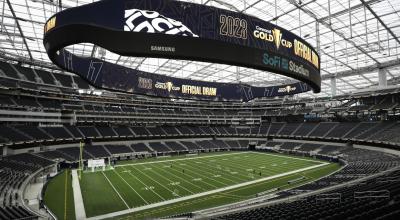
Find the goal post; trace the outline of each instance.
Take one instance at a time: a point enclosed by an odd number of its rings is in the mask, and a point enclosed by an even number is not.
[[[84,144],[81,140],[80,142],[80,144],[79,149],[80,147],[79,156],[79,162],[78,177],[80,181],[82,175],[83,169],[83,150]]]

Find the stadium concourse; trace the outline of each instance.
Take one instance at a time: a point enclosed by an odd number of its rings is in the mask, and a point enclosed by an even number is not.
[[[1,0],[0,9],[0,220],[73,219],[290,219],[399,219],[400,210],[400,0],[286,0],[193,0],[180,2],[148,0],[107,0],[99,1],[77,0]],[[96,5],[97,12],[66,18],[84,4],[84,11]],[[105,25],[126,24],[112,30],[121,37],[109,36]],[[140,42],[124,45],[127,34]],[[77,19],[101,14],[89,23]],[[126,20],[116,22],[112,16],[119,13]],[[95,24],[102,32],[90,32],[90,24]],[[135,25],[146,27],[147,32],[137,33]],[[104,48],[91,42],[92,33]],[[69,24],[72,32],[57,32]],[[184,22],[173,16],[187,13]],[[150,51],[139,51],[144,48],[151,43]],[[218,23],[207,19],[215,18],[218,12]],[[125,6],[126,11],[111,11]],[[82,29],[73,29],[78,25],[87,25]],[[161,20],[165,25],[154,24]],[[136,24],[138,16],[141,24]]]

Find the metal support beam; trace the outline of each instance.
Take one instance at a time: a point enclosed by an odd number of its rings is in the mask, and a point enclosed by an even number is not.
[[[249,9],[250,8],[251,8],[262,1],[263,0],[259,0],[255,2],[245,7],[246,8],[241,11],[242,13]]]
[[[316,30],[316,44],[317,48],[316,49],[319,55],[321,56],[321,47],[320,38],[320,32],[319,23],[316,19],[315,23],[316,27],[315,26]],[[320,61],[321,59],[321,58],[320,56]]]
[[[94,57],[97,49],[97,47],[98,46],[94,45],[93,46],[91,54],[91,57]]]
[[[338,78],[338,80],[339,80],[351,87],[352,87],[357,90],[357,89],[361,89],[359,88],[345,80],[341,79],[343,78]]]
[[[33,60],[33,57],[26,41],[26,39],[23,33],[20,25],[19,24],[19,20],[18,22],[17,17],[11,3],[10,4],[10,0],[6,0],[10,10],[17,25],[17,27],[20,33],[23,40],[25,46],[27,50],[28,54],[30,58],[30,60]]]
[[[158,75],[158,71],[166,65],[167,63],[171,61],[171,59],[168,59],[168,60],[163,63],[164,64],[158,65],[158,66],[153,72],[153,73],[157,73]]]
[[[320,21],[320,23],[342,38],[350,43],[356,48],[360,51],[367,56],[376,63],[379,64],[379,62],[366,51],[361,47],[359,46],[353,41],[347,38],[346,37],[344,34],[336,30],[328,23],[324,21]],[[318,17],[312,12],[308,10],[303,7],[299,6],[297,2],[293,0],[286,0],[290,3],[300,10],[301,10],[310,16],[315,19],[318,19]]]
[[[347,39],[350,39],[360,37],[361,39],[364,35],[365,37],[365,32],[364,32],[354,35],[354,33]],[[393,11],[391,12],[382,14],[381,17],[397,15],[395,11],[394,13]],[[356,22],[353,21],[351,26],[355,26],[359,24],[363,24],[364,22],[364,20],[361,21],[359,20]],[[320,35],[324,35],[332,32],[328,29],[323,32],[320,33]],[[371,17],[367,18],[367,21],[370,22],[374,20],[374,21],[377,20],[373,17]],[[390,28],[395,29],[399,27],[400,27],[400,25],[396,24],[395,24]],[[303,23],[303,26],[311,25],[311,24],[316,21],[313,21],[306,24]],[[288,30],[292,32],[298,29],[298,27],[294,28]],[[347,42],[346,39],[341,39],[343,40],[337,40],[337,42],[343,42],[341,41]],[[327,45],[332,44],[328,42],[320,46],[322,47],[325,45]],[[347,32],[347,31],[345,28],[345,27],[340,28],[340,29]],[[372,32],[368,34],[374,34],[376,33]],[[373,44],[375,42],[370,42],[370,44]],[[360,46],[363,44],[357,44]],[[349,24],[348,26],[350,26]]]
[[[236,81],[239,83],[241,79],[240,78],[240,69],[237,65],[236,70]]]
[[[346,14],[344,13],[349,13],[350,16],[352,10],[353,11],[359,9],[363,7],[363,5],[362,3],[352,7],[351,8],[349,3],[349,8],[339,11],[335,13],[331,14],[331,16],[327,16],[322,18],[317,19],[319,23],[320,22],[323,22],[329,20],[330,18],[334,18]],[[382,1],[384,0],[372,0],[367,2],[368,4],[372,4],[377,3]],[[313,23],[315,21],[310,21],[312,22],[305,23],[302,25],[307,26]],[[281,15],[278,15],[278,17],[280,17],[293,11],[295,10],[291,10],[291,11],[285,13]],[[296,30],[298,28],[293,28],[291,29],[287,29],[290,31]],[[363,22],[361,21],[357,23],[352,22],[354,23],[351,24],[357,24]],[[308,2],[307,4],[314,2],[313,0],[312,2]],[[305,4],[301,5],[304,6],[304,5]],[[392,14],[391,12],[390,14]]]
[[[275,15],[273,16],[277,17],[278,16],[277,7],[277,0],[275,0],[275,4],[274,7],[275,11]],[[275,25],[277,25],[277,23],[278,19],[275,20]]]
[[[363,0],[360,0],[363,4],[374,16],[380,23],[389,33],[400,45],[400,41],[399,37],[396,36],[393,32],[382,20],[375,12],[370,6],[368,1],[368,3]]]
[[[352,12],[351,7],[351,5],[350,0],[348,0],[348,4],[349,8],[348,6],[349,10],[348,9],[349,16],[349,20],[350,26],[349,24],[350,32],[350,38],[354,37],[351,35],[353,34],[352,27],[353,26],[352,21],[351,10]]]
[[[267,22],[269,22],[274,21],[280,18],[281,17],[286,15],[289,14],[297,9],[298,8],[294,8],[294,9],[287,11],[282,14],[275,17],[274,17]],[[312,0],[306,3],[301,4],[303,5],[298,6],[296,7],[300,8],[304,7],[314,2],[316,2],[316,0]],[[296,1],[294,0],[289,0],[289,2],[293,4],[291,1]],[[297,3],[296,4],[297,6]]]
[[[332,19],[331,14],[331,5],[330,0],[328,0],[328,13],[329,21],[329,25],[333,25],[332,24],[331,17]]]
[[[344,71],[338,72],[334,74],[329,74],[321,76],[322,80],[325,80],[333,77],[340,78],[356,75],[358,75],[368,73],[375,71],[376,71],[379,69],[384,69],[393,67],[398,66],[400,65],[400,59],[396,59],[398,60],[387,61],[389,62],[382,63],[379,65],[376,64],[364,67],[360,67],[360,68],[354,70]]]
[[[330,79],[331,95],[332,97],[337,95],[336,89],[337,91],[336,82],[336,78],[332,78]]]
[[[387,86],[387,73],[385,69],[381,68],[378,71],[379,87],[380,88],[386,88]]]
[[[372,81],[363,74],[360,74],[360,76],[369,82],[369,83],[374,84],[374,82]]]
[[[366,43],[369,44],[368,41],[369,43],[368,38],[368,32],[367,19],[367,15],[366,8],[364,5],[364,23],[365,29]]]
[[[341,92],[343,94],[347,93],[343,90],[336,87],[336,90]],[[327,86],[330,87],[331,86],[330,83],[324,82],[322,82],[322,84]],[[326,92],[325,92],[326,94],[328,93]]]

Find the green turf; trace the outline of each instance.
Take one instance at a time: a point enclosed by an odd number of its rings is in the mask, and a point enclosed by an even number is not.
[[[149,159],[129,165],[118,166],[113,170],[91,173],[84,173],[81,183],[82,193],[87,217],[133,208],[195,194],[271,176],[320,164],[320,161],[312,160],[301,160],[297,158],[273,154],[249,152],[239,152],[241,153],[207,154],[196,157],[178,157],[164,158],[159,161]],[[332,164],[312,170],[285,176],[255,184],[188,200],[127,215],[130,218],[143,218],[164,216],[201,209],[254,197],[256,193],[262,192],[279,186],[281,189],[295,186],[295,184],[287,185],[287,181],[304,176],[305,178],[295,183],[298,185],[328,174],[334,170],[338,169],[338,165]]]
[[[221,151],[217,152],[208,152],[200,153],[202,152],[196,153],[194,153],[190,155],[186,154],[183,154],[171,156],[167,155],[168,156],[151,157],[138,159],[125,160],[121,161],[117,161],[117,166],[121,165],[125,165],[139,163],[157,161],[161,161],[165,160],[178,159],[194,157],[199,157],[216,155],[233,153],[237,153],[236,152],[230,151]]]
[[[214,194],[210,196],[205,196],[189,200],[155,208],[115,217],[112,219],[123,220],[128,220],[145,219],[176,215],[178,214],[192,212],[198,210],[219,206],[247,199],[254,198],[256,193],[266,191],[278,187],[282,190],[295,187],[312,181],[319,177],[328,175],[340,168],[340,164],[330,164],[321,168],[303,172],[305,174],[310,177],[313,176],[316,178],[309,178],[291,185],[287,184],[287,181],[300,177],[300,174],[295,174],[263,182],[259,184],[250,185],[245,187],[241,187],[237,189]]]
[[[97,172],[95,173],[84,173],[80,182],[81,190],[83,196],[86,215],[91,216],[113,212],[127,208],[122,200],[118,196],[106,178],[103,172]],[[112,184],[116,185],[116,181]]]
[[[64,220],[71,220],[75,219],[75,213],[73,192],[71,182],[71,172],[69,169],[58,175],[50,181],[46,189],[44,199],[45,203],[50,210],[56,215],[57,219]]]

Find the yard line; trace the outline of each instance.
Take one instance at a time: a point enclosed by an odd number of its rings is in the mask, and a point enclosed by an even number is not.
[[[215,179],[213,179],[205,175],[201,174],[200,175],[200,171],[202,173],[204,172],[200,170],[202,169],[196,168],[195,169],[196,172],[192,171],[192,169],[187,169],[192,173],[194,173],[203,177],[204,178],[210,179],[211,180],[215,182],[217,182],[223,185],[223,186],[230,185],[225,183],[224,183]],[[193,164],[189,164],[188,166],[189,168],[189,166],[193,168],[195,167],[191,165]],[[233,181],[225,178],[223,178],[227,180],[236,183]],[[214,187],[218,188],[217,186]]]
[[[101,172],[103,175],[107,180],[111,186],[114,190],[124,203],[129,210],[130,208],[126,202],[119,193],[116,189],[112,183],[104,173],[102,170]]]
[[[237,179],[237,181],[234,181],[230,179],[224,178],[226,177],[220,177],[222,178],[229,181],[234,183],[235,185],[237,182],[238,181],[242,182],[244,181],[248,181],[248,177],[246,176],[245,175],[246,179],[240,178],[232,174],[229,176],[235,179]],[[202,161],[202,164],[208,167],[211,167],[209,168],[201,167],[201,169],[205,169],[210,170],[213,172],[214,172],[216,171],[215,167],[214,167],[210,165],[208,165],[208,161],[204,161],[203,163]],[[238,175],[245,176],[240,174],[239,173],[238,171]],[[194,166],[194,164],[189,164],[192,166]],[[223,170],[216,170],[219,171],[220,172]],[[239,169],[237,168],[235,167],[235,169]],[[237,170],[233,170],[231,171],[235,171]],[[198,167],[197,164],[196,167]],[[232,166],[231,168],[233,169]]]
[[[233,184],[237,184],[239,182],[237,181],[242,182],[247,181],[249,180],[247,176],[242,175],[236,170],[239,168],[235,167],[234,166],[235,170],[230,170],[238,173],[236,174],[246,177],[245,179],[239,177],[234,175],[235,174],[230,174],[229,177],[230,179],[227,178],[223,176],[221,176],[221,179],[224,179],[233,183]],[[202,161],[202,165],[206,165],[199,168],[199,170],[203,170],[204,169],[209,170],[209,172],[213,173],[216,171],[220,173],[222,172],[226,172],[226,170],[218,169],[217,170],[215,169],[216,167],[209,165],[209,161],[205,160],[198,159]],[[195,164],[191,163],[190,166],[195,167],[199,167],[197,164]],[[236,179],[236,181],[235,181],[231,179]],[[226,155],[227,157],[230,155]],[[231,168],[233,169],[232,165],[231,167]],[[208,167],[210,168],[207,168]]]
[[[114,169],[113,171],[128,185],[143,201],[147,204],[150,204],[134,189],[121,175]]]
[[[215,189],[216,188],[217,188],[219,187],[212,184],[208,183],[210,182],[204,181],[203,180],[199,182],[205,183],[205,184],[210,186]],[[193,176],[186,173],[183,174],[193,179],[194,178],[196,178],[196,176]],[[198,175],[199,175],[199,174],[195,172],[190,169],[187,169],[189,172],[194,173]],[[176,168],[176,166],[171,169],[178,171],[177,172],[179,171],[176,169]]]
[[[233,177],[241,181],[248,181],[249,179],[249,177],[245,175],[239,174],[241,173],[236,170],[241,169],[246,170],[242,168],[241,168],[226,164],[222,162],[216,162],[218,161],[214,162],[219,165],[221,165],[221,164],[226,167],[231,167],[228,169],[232,170],[230,169],[236,169],[231,171],[236,171],[238,175],[242,176],[243,177],[245,178],[243,179],[244,178],[240,178],[232,174],[232,178]],[[207,163],[204,164],[207,166],[213,168],[213,171],[215,167],[212,166],[207,164]]]
[[[128,172],[129,174],[140,182],[146,187],[148,187],[145,183],[143,183],[140,179],[135,176],[130,172]],[[150,190],[151,191],[159,197],[164,201],[165,201],[165,198],[164,198],[152,189],[150,188],[149,188]],[[125,169],[123,166],[122,169],[126,170],[128,169]]]
[[[194,184],[189,181],[188,181],[185,179],[179,176],[174,174],[171,172],[168,173],[168,174],[172,175],[192,185],[195,187],[196,187],[202,190],[207,190],[203,188]],[[162,172],[167,173],[164,169],[163,171],[163,169],[156,166],[157,165],[151,165],[160,170],[162,170]]]
[[[209,191],[188,196],[169,200],[136,208],[129,210],[124,210],[115,212],[88,218],[88,220],[101,219],[109,218],[130,213],[158,207],[174,203],[191,199],[209,195],[224,191],[238,188],[254,184],[281,177],[317,168],[328,165],[330,163],[323,163],[311,166],[300,169],[290,171],[285,173],[281,173],[276,175],[263,178],[247,182],[242,183],[221,188]]]
[[[172,191],[168,188],[161,184],[157,181],[152,178],[143,172],[141,171],[137,168],[134,167],[132,168],[138,171],[142,174],[149,178],[150,179],[154,182],[161,186],[172,193],[175,193]]]
[[[268,166],[268,168],[266,167],[268,170],[273,172],[267,172],[270,174],[274,174],[278,172],[282,172],[282,170],[280,169],[276,169],[281,167],[286,169],[287,170],[292,170],[293,168],[297,168],[296,165],[297,162],[296,161],[294,162],[290,162],[289,164],[285,165],[279,164],[280,166],[275,168],[273,167]],[[275,158],[268,162],[269,163],[279,163],[282,161],[277,159],[279,158]],[[256,164],[258,165],[256,166],[265,165],[264,163],[259,163],[254,161],[254,160],[251,160],[255,165]],[[276,155],[269,154],[265,154],[261,155],[260,153],[260,156],[274,156]],[[261,159],[265,159],[261,157],[256,157],[259,155],[255,155],[255,157]],[[244,160],[245,162],[250,161],[250,160],[251,159],[246,159]],[[296,159],[295,157],[294,159]],[[243,161],[242,159],[241,161]]]
[[[290,159],[291,158],[293,162],[288,163],[290,164],[285,165],[279,164],[280,166],[276,168],[268,167],[269,171],[274,171],[270,174],[274,174],[277,172],[282,172],[282,170],[277,168],[282,167],[288,170],[290,169],[297,168],[296,165],[296,163],[300,163],[301,159],[299,162],[298,158],[284,157]],[[260,154],[256,153],[258,154],[253,156],[256,158],[264,159],[260,156],[268,156],[275,157],[279,157],[281,156],[271,154],[261,153]],[[269,161],[269,163],[275,163],[273,162],[279,163],[278,158],[275,158],[271,160],[273,161]],[[254,163],[258,165],[256,166],[265,165],[264,163],[258,163],[253,160],[251,160],[252,162],[256,162]],[[250,160],[251,159],[245,159],[245,161],[250,161]],[[307,161],[311,161],[309,160],[304,160]],[[320,162],[316,161],[319,163],[322,163]],[[317,162],[315,161],[314,161],[312,162]],[[295,160],[297,159],[298,161]],[[250,152],[249,154],[251,154]],[[241,161],[243,161],[242,159]],[[258,157],[259,156],[261,157]]]
[[[239,160],[235,160],[237,166],[234,166],[230,164],[226,164],[224,161],[218,161],[218,164],[222,166],[229,167],[230,167],[237,170],[238,171],[240,171],[239,174],[240,175],[244,177],[245,177],[245,181],[248,181],[253,179],[254,178],[250,178],[249,174],[255,175],[256,173],[249,172],[248,169],[257,170],[258,168],[253,167],[254,165],[258,167],[259,166],[261,166],[261,163],[260,163],[253,158],[254,159],[246,159],[240,158]],[[250,160],[253,166],[249,167],[250,166],[245,166],[247,165]]]
[[[201,170],[205,168],[204,167],[194,166],[194,164],[192,163],[188,163],[186,167],[188,171],[195,174],[195,177],[200,175],[201,176],[204,178],[206,178],[214,182],[216,182],[223,185],[222,186],[230,185],[226,183],[225,183],[209,177],[209,176],[200,173],[213,174],[212,173],[216,171],[213,169],[208,169],[206,170],[211,170],[211,173],[209,172],[204,172]],[[220,177],[235,184],[238,183],[230,179],[224,178],[226,177]],[[208,185],[212,185],[214,189],[219,187],[213,184],[209,184],[208,182],[202,181]],[[202,157],[198,158],[188,158],[190,159],[194,159],[201,160]],[[218,156],[229,156],[226,154],[222,155],[215,155]],[[176,168],[177,166],[175,163],[173,167]],[[247,152],[240,152],[242,154]],[[234,154],[239,154],[237,153],[231,153]],[[191,167],[192,169],[188,168]],[[172,161],[174,160],[169,160]],[[231,155],[230,153],[229,155]]]
[[[228,178],[223,177],[224,179],[231,182],[235,184],[239,181],[242,182],[252,180],[248,178],[250,177],[241,173],[238,173],[238,176],[237,176],[231,175],[230,177],[231,179],[226,179]],[[233,166],[229,164],[229,165],[224,163],[222,160],[218,160],[218,162],[214,162],[221,165],[222,165],[226,167],[230,167],[230,169],[241,170],[239,169],[245,170],[245,169],[238,167]],[[214,173],[215,170],[214,167],[210,166],[207,162],[209,162],[202,159],[204,158],[202,157],[197,159],[200,161],[204,161],[203,162],[207,167],[211,167],[211,169]],[[232,156],[238,155],[236,154],[230,154],[226,155],[225,153],[226,158],[232,159]],[[243,154],[247,154],[251,155],[251,153],[247,152],[242,152]],[[189,165],[193,167],[197,167],[199,166],[195,166],[195,164],[191,164]],[[277,172],[273,172],[270,174],[274,174]],[[233,179],[236,179],[237,181],[234,181],[232,180]],[[239,160],[243,162],[243,159]],[[258,163],[256,164],[260,165],[262,164]],[[245,178],[241,178],[239,176],[241,176]],[[246,161],[250,160],[251,159],[247,159]],[[249,172],[245,172],[243,173],[247,173]],[[262,155],[265,156],[266,154]],[[204,169],[204,167],[201,168]],[[257,156],[259,155],[254,155]],[[210,170],[209,168],[208,170]],[[268,173],[270,173],[269,171]]]
[[[230,155],[241,154],[245,154],[249,152],[239,152],[237,153],[229,153],[217,155],[205,156],[201,156],[188,158],[184,158],[171,160],[153,161],[149,162],[136,163],[130,164],[116,165],[115,167],[131,166],[143,164],[160,163],[175,161],[188,160],[194,160],[203,158],[218,157]]]
[[[152,172],[164,179],[170,182],[175,182],[166,177],[161,175],[157,172],[155,172],[152,168],[151,171]],[[192,194],[196,194],[195,193],[185,187],[180,184],[178,186],[188,192]]]

